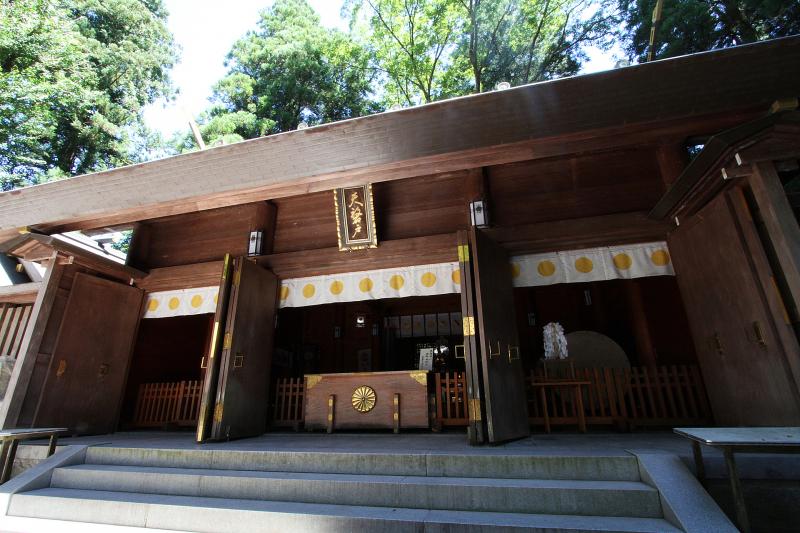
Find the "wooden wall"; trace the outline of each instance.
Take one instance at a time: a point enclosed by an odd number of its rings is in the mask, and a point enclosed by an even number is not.
[[[455,232],[469,227],[468,202],[484,194],[489,200],[491,236],[515,253],[547,251],[664,239],[669,225],[647,219],[646,213],[661,196],[674,168],[660,164],[664,151],[652,146],[626,150],[529,161],[373,184],[379,248],[345,253],[338,251],[332,191],[328,191],[145,221],[141,222],[132,246],[130,264],[152,271],[139,285],[151,291],[198,286],[191,276],[206,279],[226,252],[235,255],[245,254],[249,230],[274,227],[274,239],[258,262],[283,278],[441,262],[457,260]],[[205,263],[205,270],[193,272],[188,265]]]
[[[144,221],[135,227],[129,255],[128,264],[141,269],[150,269],[215,261],[221,260],[227,252],[235,256],[247,254],[250,232],[254,230],[264,230],[267,239],[264,245],[264,250],[271,251],[275,211],[274,206],[267,202],[257,202]]]

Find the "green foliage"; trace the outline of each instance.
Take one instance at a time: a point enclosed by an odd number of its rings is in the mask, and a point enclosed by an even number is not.
[[[656,33],[655,58],[663,58],[698,52],[800,33],[800,0],[672,0],[664,2],[662,18]],[[619,5],[626,27],[618,35],[629,57],[644,60],[648,52],[652,14],[657,0],[619,0]]]
[[[5,189],[126,164],[141,159],[141,152],[131,153],[151,146],[159,141],[144,129],[140,111],[143,106],[171,93],[168,72],[177,57],[172,37],[166,27],[166,14],[161,0],[15,0],[0,4],[0,186]]]
[[[369,99],[372,79],[366,51],[342,32],[322,27],[318,15],[305,0],[276,0],[272,6],[262,12],[257,28],[235,43],[228,56],[229,74],[214,87],[213,105],[199,118],[203,137],[210,145],[296,129],[301,120],[311,125],[365,115],[378,109]],[[188,151],[194,144],[189,136],[180,139],[179,149]]]
[[[384,87],[384,97],[387,103],[404,103],[410,105],[429,102],[469,92],[464,66],[454,63],[452,54],[465,27],[465,22],[459,2],[454,0],[365,0],[361,2],[352,1],[347,4],[353,26],[362,37],[369,49],[374,67],[383,74],[388,83]]]
[[[608,47],[616,20],[607,5],[589,0],[461,0],[467,19],[467,32],[462,38],[458,54],[466,58],[470,64],[473,89],[477,92],[493,88],[499,81],[506,81],[514,85],[519,85],[576,74],[586,59],[584,50],[587,46]]]
[[[350,0],[347,4],[352,23],[369,47],[374,65],[387,79],[384,96],[388,103],[416,104],[491,89],[502,80],[518,85],[576,73],[585,59],[584,50],[588,45],[608,46],[612,27],[616,22],[604,4],[585,0]]]

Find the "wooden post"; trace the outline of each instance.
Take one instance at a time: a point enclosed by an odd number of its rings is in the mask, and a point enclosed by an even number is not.
[[[393,431],[395,434],[399,433],[400,427],[400,394],[395,392],[393,399],[394,412],[393,413]]]
[[[753,173],[748,180],[770,242],[774,250],[776,259],[780,266],[782,277],[781,281],[785,288],[783,296],[784,302],[791,320],[795,322],[800,321],[800,255],[800,228],[792,210],[780,179],[772,162],[761,162],[753,165]]]
[[[0,484],[7,482],[11,477],[12,470],[18,444],[18,440],[12,439],[9,446],[8,441],[4,441],[3,446],[5,452],[2,473],[0,476]]]
[[[681,174],[689,162],[687,151],[682,143],[676,143],[674,144],[665,144],[658,147],[656,154],[659,170],[665,191],[669,189]]]
[[[723,451],[734,500],[738,527],[744,533],[750,533],[750,527],[742,489],[735,461],[733,452],[730,446],[726,446]]]
[[[624,283],[630,312],[631,324],[635,340],[637,353],[639,360],[640,366],[652,367],[657,364],[657,358],[649,328],[643,302],[640,286],[636,280],[629,280]]]
[[[435,389],[436,415],[436,421],[434,427],[434,431],[441,431],[442,427],[442,418],[443,416],[442,399],[441,374],[438,371],[435,375]]]
[[[333,433],[334,419],[335,395],[329,395],[328,402],[327,428],[327,433]]]
[[[47,454],[47,457],[50,457],[55,452],[57,445],[58,436],[55,433],[50,437],[49,442]]]
[[[545,432],[549,434],[551,431],[549,416],[549,412],[547,404],[547,395],[544,386],[539,387],[540,393],[540,397],[542,406],[542,410],[544,422],[544,426]]]
[[[575,401],[577,412],[578,426],[580,433],[586,433],[587,429],[584,410],[582,391],[582,385],[575,385]]]
[[[692,441],[693,454],[696,472],[696,476],[699,482],[705,486],[705,471],[701,447],[700,442],[693,440]]]

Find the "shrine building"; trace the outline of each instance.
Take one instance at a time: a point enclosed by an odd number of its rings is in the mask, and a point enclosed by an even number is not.
[[[274,135],[17,190],[0,193],[0,274],[0,386],[5,387],[0,413],[2,428],[68,427],[73,434],[102,434],[131,429],[186,429],[200,442],[254,436],[273,431],[462,432],[471,444],[503,442],[559,427],[628,429],[683,425],[800,426],[800,164],[800,37],[792,37],[447,100]],[[103,234],[131,233],[127,255],[105,245]]]

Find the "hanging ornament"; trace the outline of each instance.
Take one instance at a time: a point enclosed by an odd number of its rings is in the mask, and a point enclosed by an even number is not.
[[[552,322],[545,325],[543,329],[544,347],[544,356],[546,360],[566,359],[568,357],[567,342],[563,327],[557,322]]]

